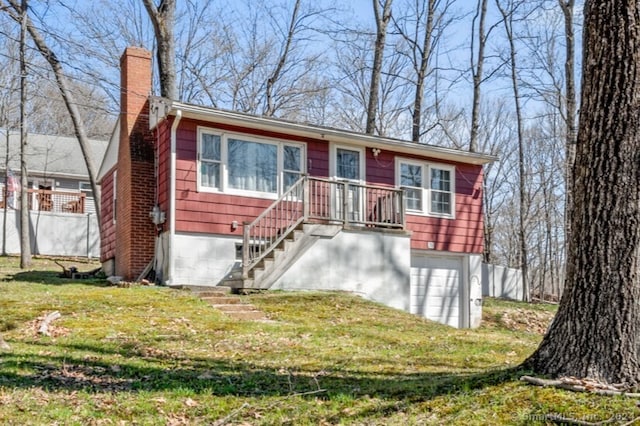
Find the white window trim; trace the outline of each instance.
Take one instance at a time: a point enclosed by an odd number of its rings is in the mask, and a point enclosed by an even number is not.
[[[401,188],[400,181],[401,183],[401,164],[418,165],[422,167],[422,210],[413,210],[407,209],[406,214],[451,219],[455,219],[456,205],[456,187],[455,176],[456,168],[452,165],[437,163],[408,158],[396,157],[395,166],[395,178],[396,186]],[[431,169],[446,170],[450,172],[451,180],[451,213],[447,214],[439,213],[431,211]]]
[[[203,127],[197,127],[196,156],[197,154],[196,163],[196,170],[197,192],[205,192],[222,193],[225,186],[224,178],[226,176],[224,160],[226,157],[226,143],[222,143],[223,135],[224,134],[214,129],[210,129]],[[211,187],[202,185],[201,163],[202,165],[201,156],[201,142],[203,133],[209,134],[220,137],[221,144],[220,151],[221,149],[220,157],[221,155],[220,166],[221,170],[220,183],[220,188]]]
[[[331,179],[335,180],[342,179],[337,177],[337,149],[343,149],[352,151],[356,151],[360,153],[360,168],[359,172],[360,178],[358,182],[362,184],[366,183],[366,151],[364,147],[361,147],[349,145],[336,144],[332,143],[330,146],[330,152],[329,171]]]
[[[197,153],[196,165],[197,183],[197,192],[228,194],[233,195],[256,198],[272,199],[276,199],[283,193],[284,181],[284,146],[293,146],[301,149],[301,153],[300,164],[302,176],[306,173],[306,144],[272,138],[260,137],[248,134],[229,132],[221,132],[217,129],[200,126],[198,126],[197,131],[196,151]],[[264,192],[238,189],[229,187],[228,180],[228,139],[237,139],[248,142],[273,145],[277,146],[277,180],[276,185],[277,189],[277,193]],[[221,145],[221,167],[220,188],[216,188],[205,186],[201,184],[201,162],[200,158],[201,144],[201,137],[203,133],[216,135],[220,137]]]

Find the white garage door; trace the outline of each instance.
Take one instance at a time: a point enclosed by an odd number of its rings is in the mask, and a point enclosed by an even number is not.
[[[411,271],[411,312],[432,320],[455,327],[461,327],[460,318],[462,313],[460,308],[462,267],[462,259],[455,257],[423,256],[413,256]]]

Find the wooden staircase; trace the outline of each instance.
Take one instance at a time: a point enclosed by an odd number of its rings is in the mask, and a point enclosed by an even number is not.
[[[404,230],[404,208],[403,193],[402,189],[335,181],[322,178],[303,176],[286,191],[253,221],[243,223],[242,265],[231,271],[220,284],[227,286],[238,292],[242,289],[251,289],[262,290],[270,288],[318,238],[335,236],[342,228],[354,226],[361,227],[380,227]]]
[[[313,236],[308,234],[308,229],[309,225],[300,224],[299,226],[287,233],[281,241],[276,245],[250,269],[245,277],[243,277],[241,267],[235,270],[220,284],[229,287],[235,292],[245,289],[264,290],[270,288],[275,282],[308,247],[312,244]]]

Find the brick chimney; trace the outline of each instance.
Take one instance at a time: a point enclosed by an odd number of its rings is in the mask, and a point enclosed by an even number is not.
[[[153,137],[149,129],[149,106],[148,97],[151,91],[151,53],[144,49],[130,46],[125,51],[120,60],[121,73],[120,139],[117,168],[117,183],[115,273],[127,280],[137,279],[154,256],[155,228],[148,215],[154,204],[154,194],[155,186]]]

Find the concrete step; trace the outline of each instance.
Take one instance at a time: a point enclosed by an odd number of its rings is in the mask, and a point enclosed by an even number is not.
[[[258,262],[254,268],[261,268],[266,270],[267,269],[271,268],[275,262],[275,260],[271,257],[268,256],[264,258],[259,262]]]
[[[265,268],[261,266],[258,266],[253,268],[250,272],[250,274],[255,282],[259,281],[261,277],[265,272]],[[246,288],[246,284],[245,282],[245,286]]]
[[[237,289],[240,289],[245,287],[247,283],[247,281],[251,281],[252,283],[252,280],[244,280],[241,278],[228,278],[223,281],[225,285],[229,287],[232,294],[233,293],[237,292]]]
[[[267,256],[270,258],[274,260],[274,262],[277,262],[279,258],[280,258],[286,254],[282,248],[274,248],[274,250]]]

